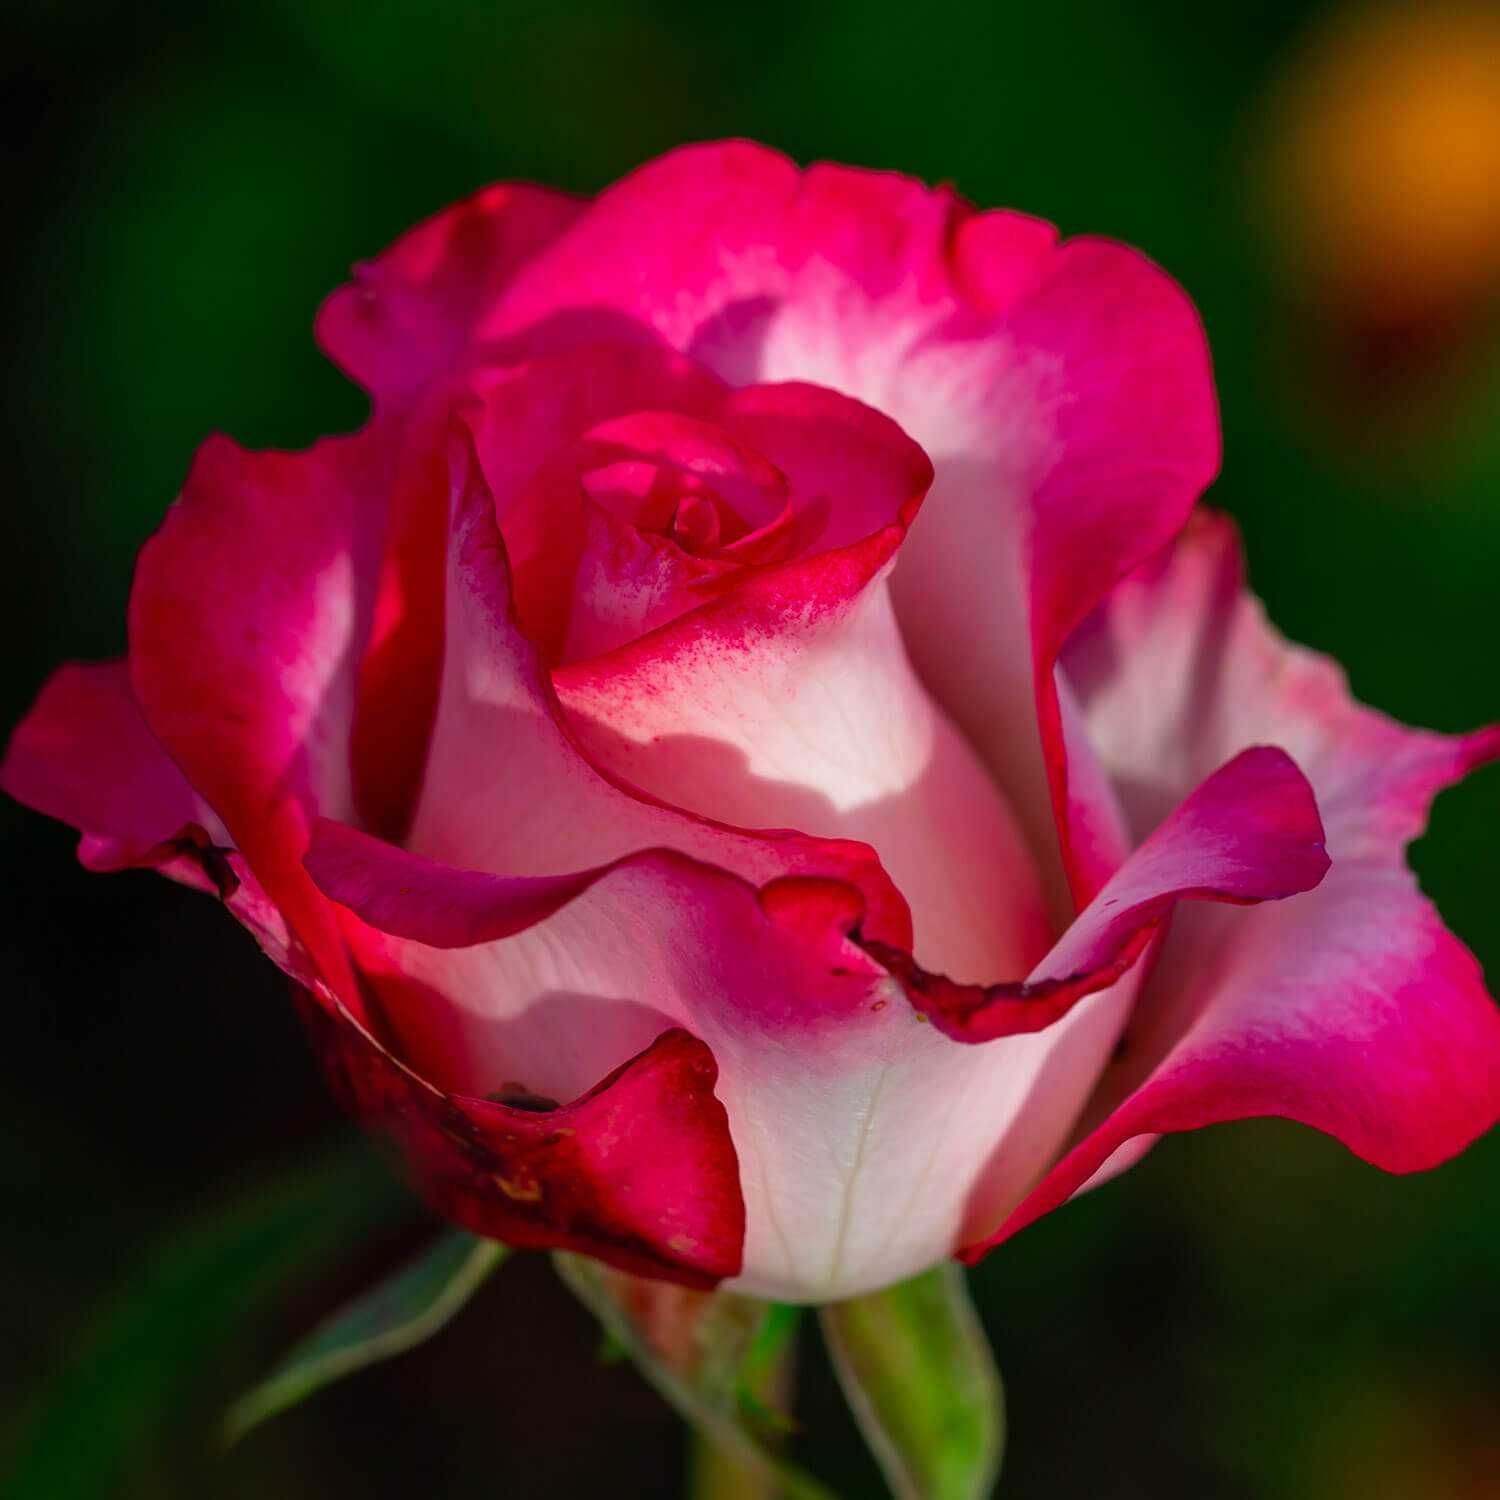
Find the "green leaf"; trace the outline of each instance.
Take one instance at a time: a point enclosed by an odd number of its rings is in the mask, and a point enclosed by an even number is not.
[[[425,1341],[446,1325],[508,1254],[507,1247],[453,1230],[444,1232],[423,1254],[323,1322],[260,1383],[234,1403],[223,1422],[226,1440],[232,1444],[262,1422],[349,1374],[404,1352]]]
[[[838,1376],[860,1427],[898,1500],[981,1500],[989,1494],[999,1468],[1004,1438],[1003,1395],[999,1376],[959,1266],[949,1262],[908,1281],[874,1294],[826,1306],[821,1313],[824,1335]]]
[[[181,1439],[181,1428],[226,1360],[226,1349],[276,1306],[288,1287],[334,1261],[348,1247],[383,1233],[410,1213],[411,1199],[363,1140],[296,1173],[287,1173],[175,1228],[129,1260],[112,1293],[69,1342],[76,1353],[51,1376],[21,1419],[0,1463],[7,1500],[95,1500],[103,1494],[138,1493],[142,1475]]]
[[[783,1497],[787,1500],[837,1500],[829,1489],[775,1452],[776,1427],[788,1425],[776,1410],[799,1310],[720,1292],[706,1293],[628,1276],[581,1255],[558,1253],[553,1258],[562,1280],[597,1317],[611,1340],[626,1350],[639,1371],[704,1440],[695,1459],[694,1493],[720,1500],[759,1500],[763,1497]]]

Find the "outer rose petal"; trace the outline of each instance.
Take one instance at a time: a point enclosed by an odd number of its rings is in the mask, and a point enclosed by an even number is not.
[[[580,1251],[631,1272],[707,1288],[739,1270],[745,1223],[736,1162],[722,1107],[712,1095],[716,1071],[709,1049],[680,1030],[669,1030],[571,1104],[539,1109],[443,1093],[404,1067],[342,1008],[306,1003],[302,1010],[331,1080],[350,1112],[395,1137],[417,1186],[438,1212],[475,1233],[527,1248],[562,1248]]]
[[[735,1285],[760,1295],[811,1301],[851,1295],[914,1273],[951,1253],[976,1209],[990,1224],[1015,1200],[1011,1179],[1027,1180],[1058,1146],[1082,1094],[1053,1087],[1049,1059],[1062,1078],[1096,1073],[1130,998],[1126,989],[1090,998],[1044,1036],[1013,1038],[998,1048],[960,1047],[920,1020],[885,971],[845,935],[860,915],[858,895],[842,884],[802,879],[774,881],[758,891],[738,878],[668,851],[645,851],[573,880],[571,900],[558,882],[526,881],[446,869],[349,830],[322,825],[308,859],[327,893],[402,937],[349,928],[384,1001],[421,977],[426,1015],[468,1012],[461,1031],[432,1048],[437,1082],[475,1094],[511,1079],[531,1092],[564,1098],[674,1024],[703,1039],[720,1067],[717,1094],[728,1114],[746,1202],[745,1269]],[[439,950],[412,938],[481,939],[475,946]],[[551,908],[533,927],[517,924]]]
[[[802,173],[777,153],[740,142],[678,150],[618,183],[519,276],[481,324],[487,334],[512,333],[575,305],[624,313],[738,381],[806,379],[848,392],[895,417],[934,458],[938,481],[894,580],[898,612],[918,673],[988,761],[1050,867],[1057,913],[1066,912],[1062,870],[1081,904],[1125,855],[1101,781],[1087,766],[1070,777],[1068,755],[1086,753],[1082,741],[1064,741],[1051,664],[1067,633],[1121,574],[1150,555],[1176,531],[1218,465],[1217,415],[1203,334],[1187,297],[1149,261],[1122,246],[1084,239],[1056,248],[1049,228],[1015,214],[973,215],[954,194],[893,175],[823,165]],[[1048,808],[1048,782],[1059,820],[1060,850]],[[1076,847],[1070,828],[1089,825]]]
[[[367,637],[389,478],[388,446],[381,430],[369,428],[351,437],[325,440],[303,454],[248,453],[222,438],[211,439],[199,452],[180,498],[140,555],[129,609],[133,692],[150,729],[210,806],[334,988],[347,997],[350,975],[331,916],[301,867],[309,817],[318,812],[348,818],[353,810],[349,747],[357,654]]]
[[[229,841],[220,821],[191,788],[148,729],[131,694],[127,663],[117,661],[97,664],[69,663],[54,673],[10,741],[0,773],[0,788],[29,807],[81,830],[80,859],[89,869],[105,871],[160,863],[162,848],[193,823],[218,845]]]
[[[1242,587],[1237,543],[1226,520],[1204,516],[1169,553],[1122,584],[1069,652],[1068,668],[1102,757],[1123,786],[1137,827],[1200,761],[1252,738],[1272,738],[1295,752],[1317,791],[1335,864],[1319,891],[1284,906],[1247,913],[1231,926],[1206,908],[1183,913],[1175,924],[1124,1044],[1090,1106],[1078,1142],[994,1237],[972,1248],[973,1257],[1061,1202],[1134,1138],[1260,1115],[1288,1117],[1330,1132],[1363,1158],[1394,1172],[1431,1167],[1459,1150],[1500,1118],[1500,1017],[1471,955],[1443,926],[1404,866],[1403,844],[1419,832],[1433,794],[1500,749],[1495,732],[1456,739],[1406,728],[1349,700],[1340,672],[1329,660],[1280,640]]]
[[[193,888],[217,894],[275,962],[304,982],[312,982],[313,969],[241,856],[228,847],[228,835],[215,814],[193,791],[146,726],[131,694],[125,661],[96,664],[69,664],[55,673],[12,738],[0,770],[0,788],[26,805],[80,829],[79,859],[89,869],[102,872],[148,867]]]
[[[449,1087],[487,1093],[507,1076],[528,1091],[566,1096],[672,1023],[703,1037],[721,1065],[720,1091],[743,1167],[749,1221],[743,1286],[766,1295],[818,1300],[853,1294],[913,1272],[996,1224],[1059,1145],[1114,1043],[1134,992],[1132,979],[1095,995],[1122,975],[1171,901],[1187,896],[1253,901],[1303,888],[1323,873],[1319,826],[1305,784],[1280,751],[1250,751],[1207,782],[1139,852],[1024,988],[1048,996],[1010,1032],[1053,1023],[1033,1036],[1010,1035],[994,1018],[1028,1007],[1011,996],[944,1017],[949,1034],[971,1041],[1005,1035],[987,1047],[956,1047],[902,998],[881,964],[889,951],[859,938],[860,898],[848,885],[802,878],[773,881],[756,892],[734,877],[663,850],[643,851],[597,869],[540,877],[484,875],[430,862],[337,824],[319,823],[307,862],[320,887],[363,919],[348,930],[385,1011],[413,1058]],[[943,996],[913,996],[932,1015]],[[1079,978],[1072,967],[1087,960],[1100,970]]]
[[[1474,958],[1446,929],[1403,870],[1370,862],[1338,865],[1320,890],[1285,906],[1250,914],[1238,932],[1184,944],[1174,962],[1158,968],[1121,1057],[1106,1077],[1085,1121],[1093,1125],[994,1235],[965,1251],[971,1261],[1067,1199],[1131,1140],[1259,1116],[1285,1117],[1326,1131],[1372,1164],[1397,1173],[1432,1168],[1500,1120],[1500,1024]],[[1223,977],[1194,985],[1186,969],[1188,956],[1223,969]]]
[[[412,229],[374,261],[355,267],[353,282],[334,291],[320,310],[315,331],[320,345],[338,366],[383,401],[406,399],[432,377],[462,363],[479,321],[517,271],[585,209],[584,203],[559,193],[522,184],[499,184],[484,189]]]
[[[1182,538],[1122,583],[1070,644],[1064,659],[1065,673],[1102,760],[1117,784],[1134,833],[1137,837],[1211,767],[1251,742],[1276,743],[1297,761],[1313,784],[1336,863],[1369,856],[1400,864],[1404,845],[1422,831],[1433,795],[1500,751],[1500,729],[1459,737],[1409,728],[1352,700],[1342,670],[1331,659],[1281,639],[1245,587],[1239,544],[1232,522],[1213,512],[1199,512]]]

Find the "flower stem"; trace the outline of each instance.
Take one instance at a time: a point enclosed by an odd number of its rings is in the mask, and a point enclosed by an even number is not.
[[[775,1459],[764,1448],[719,1442],[703,1427],[695,1426],[690,1430],[687,1487],[688,1500],[796,1500],[797,1486],[788,1487],[776,1471]],[[796,1334],[801,1310],[774,1307],[742,1369],[743,1393],[766,1413],[789,1412],[793,1398]],[[761,1440],[773,1450],[780,1446],[777,1433],[766,1433]]]
[[[729,1449],[714,1442],[700,1431],[694,1430],[690,1434],[689,1462],[686,1494],[690,1500],[779,1500],[780,1489],[775,1476],[764,1465],[748,1461]]]

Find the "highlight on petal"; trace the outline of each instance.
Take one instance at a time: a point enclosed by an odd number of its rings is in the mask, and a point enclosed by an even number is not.
[[[518,1247],[575,1249],[628,1271],[706,1288],[739,1270],[745,1222],[735,1155],[713,1087],[717,1070],[706,1046],[679,1030],[669,1029],[579,1097],[564,1104],[521,1094],[519,1102],[442,1092],[404,1066],[344,1009],[306,1000],[301,1008],[334,1089],[355,1116],[394,1137],[416,1185],[438,1213],[472,1231]]]
[[[305,453],[248,453],[225,439],[211,439],[199,452],[180,497],[139,557],[130,606],[130,665],[133,693],[148,726],[194,788],[213,807],[260,882],[332,983],[346,995],[350,977],[332,921],[301,866],[309,818],[318,813],[348,817],[353,809],[349,745],[357,655],[367,637],[389,482],[389,442],[381,429],[369,428],[351,437],[324,440]]]
[[[1046,948],[1047,936],[1034,864],[1013,817],[968,747],[922,689],[905,658],[880,570],[901,533],[888,530],[853,548],[761,574],[724,597],[614,653],[558,671],[554,680],[569,723],[593,761],[628,783],[716,820],[740,826],[774,823],[831,839],[855,839],[878,849],[882,865],[911,906],[918,954],[925,962],[964,973],[1024,973]]]

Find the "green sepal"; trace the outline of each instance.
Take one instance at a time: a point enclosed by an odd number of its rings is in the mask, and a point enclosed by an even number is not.
[[[684,1418],[706,1446],[699,1453],[700,1480],[694,1492],[708,1493],[701,1479],[704,1464],[716,1466],[715,1454],[724,1461],[714,1491],[719,1494],[779,1496],[787,1500],[837,1500],[832,1491],[775,1452],[777,1434],[793,1425],[778,1409],[778,1382],[787,1365],[800,1310],[722,1292],[695,1292],[671,1284],[635,1278],[580,1255],[558,1252],[553,1259],[562,1280],[596,1316],[613,1345],[623,1347],[642,1375]]]
[[[853,1413],[897,1500],[982,1500],[991,1493],[1004,1447],[1003,1390],[989,1345],[969,1297],[962,1269],[948,1262],[910,1280],[875,1293],[826,1306],[820,1312],[825,1341]]]
[[[505,1246],[455,1230],[446,1230],[423,1253],[324,1321],[307,1338],[293,1348],[265,1379],[237,1400],[226,1414],[222,1432],[227,1443],[236,1442],[254,1427],[351,1373],[414,1348],[444,1327],[509,1253]]]

